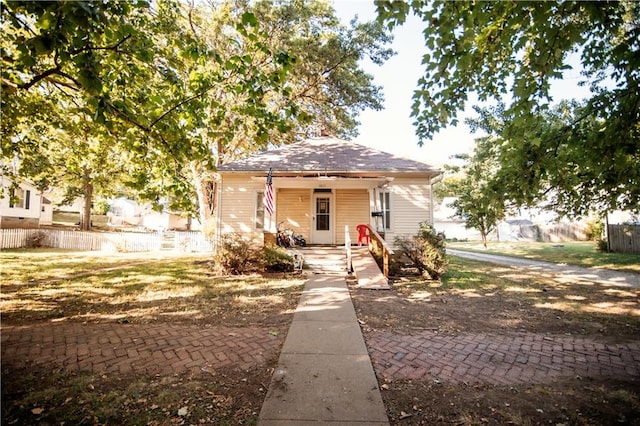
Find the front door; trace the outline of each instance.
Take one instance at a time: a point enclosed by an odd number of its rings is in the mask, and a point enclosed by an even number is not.
[[[332,211],[333,198],[331,192],[323,192],[321,193],[314,193],[313,201],[314,205],[313,208],[315,213],[313,217],[312,230],[312,244],[334,244],[333,238]]]

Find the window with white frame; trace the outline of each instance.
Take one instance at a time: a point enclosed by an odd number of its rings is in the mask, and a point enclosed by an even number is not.
[[[382,213],[383,227],[384,230],[391,230],[391,218],[390,191],[386,190],[379,191],[380,204],[380,208]]]
[[[10,195],[10,208],[17,208],[30,209],[30,196],[31,190],[17,189],[15,190],[11,190]]]
[[[263,200],[264,200],[264,192],[257,192],[256,195],[255,223],[255,229],[260,230],[265,229],[265,212]]]

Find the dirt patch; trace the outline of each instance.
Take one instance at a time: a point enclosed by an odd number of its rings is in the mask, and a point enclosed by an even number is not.
[[[6,330],[30,330],[19,337],[25,340],[19,349],[28,349],[24,357],[15,356],[16,344],[2,346],[2,424],[75,425],[218,425],[255,424],[304,283],[304,276],[277,274],[220,277],[212,273],[206,261],[167,258],[136,260],[121,268],[97,268],[91,273],[85,273],[91,266],[79,261],[73,272],[61,277],[49,274],[41,265],[28,266],[22,276],[31,276],[37,267],[43,269],[38,279],[12,279],[2,283],[2,327]],[[173,329],[199,330],[205,341],[194,341],[192,337],[163,331],[163,325]],[[276,342],[279,347],[263,351],[250,332]],[[163,355],[176,373],[171,374],[155,365],[163,361]],[[59,328],[79,330],[76,336],[61,335]],[[26,336],[43,336],[44,343],[31,344]],[[216,340],[208,330],[222,330],[223,338]],[[132,338],[123,329],[136,328],[138,334]],[[95,340],[101,343],[100,350],[87,345]],[[12,336],[7,331],[3,336],[3,343]],[[108,331],[96,336],[95,329]],[[65,344],[74,346],[72,351]]]
[[[464,336],[503,336],[515,335],[540,336],[551,341],[565,338],[592,341],[602,345],[636,345],[640,331],[640,290],[555,282],[508,268],[492,266],[475,262],[454,260],[450,272],[442,282],[418,280],[405,277],[393,280],[391,291],[367,291],[351,286],[352,297],[365,339],[372,355],[388,348],[371,348],[371,344],[381,345],[382,337],[412,337],[404,339],[419,348],[417,339],[431,336],[465,342]],[[455,375],[456,371],[433,368],[437,375],[425,370],[414,379],[406,376],[419,372],[421,364],[402,370],[404,353],[397,352],[386,369],[376,368],[388,416],[393,425],[473,425],[534,424],[581,425],[640,424],[640,378],[636,373],[625,378],[624,369],[617,375],[556,375],[528,380],[519,377],[512,383],[489,383],[475,380],[471,373],[475,363],[465,360],[470,369],[468,382]],[[518,355],[529,354],[525,348]],[[452,351],[451,359],[460,354]]]
[[[445,336],[527,333],[550,337],[575,336],[608,345],[634,343],[640,335],[640,290],[554,282],[521,272],[469,261],[454,261],[444,282],[397,279],[390,291],[359,290],[352,286],[351,293],[366,341],[383,333],[401,336],[434,335]],[[300,277],[269,276],[211,277],[205,264],[193,263],[183,267],[171,259],[147,265],[134,265],[123,273],[107,271],[73,279],[31,282],[13,282],[1,290],[6,305],[2,313],[2,325],[48,328],[54,322],[145,324],[186,324],[193,326],[264,327],[267,333],[280,330],[282,338],[289,326],[303,286]],[[2,364],[2,424],[81,425],[147,424],[152,425],[196,424],[255,424],[277,359],[275,355],[248,369],[236,365],[172,374],[111,374],[89,371],[68,371],[61,363],[9,365]],[[378,380],[392,425],[536,425],[604,425],[617,424],[640,425],[639,377],[622,378],[584,375],[509,384],[482,383],[444,380],[432,375],[416,379],[389,377]]]
[[[28,424],[49,425],[71,424],[76,425],[173,425],[195,424],[211,425],[218,424],[256,424],[259,413],[276,359],[271,359],[264,365],[245,370],[234,368],[223,368],[196,374],[189,373],[170,375],[111,375],[86,372],[70,372],[44,366],[26,366],[19,369],[3,370],[2,379],[2,424],[24,425]]]

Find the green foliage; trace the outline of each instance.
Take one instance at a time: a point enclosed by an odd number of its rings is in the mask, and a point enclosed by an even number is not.
[[[437,233],[431,224],[422,221],[417,235],[411,238],[403,237],[396,237],[393,244],[398,247],[399,254],[408,258],[421,274],[427,274],[432,279],[437,279],[447,271],[446,248],[445,237],[443,233]]]
[[[602,214],[610,210],[636,208],[640,194],[640,171],[639,156],[633,153],[637,147],[632,147],[639,142],[631,138],[620,140],[609,140],[603,137],[605,122],[601,120],[577,119],[584,114],[585,104],[576,102],[563,102],[558,105],[535,115],[531,122],[517,124],[512,122],[503,104],[493,108],[477,109],[479,117],[469,122],[473,129],[479,129],[491,135],[490,143],[498,170],[493,178],[493,185],[501,190],[505,197],[519,205],[537,205],[570,217],[585,216],[593,212]]]
[[[380,64],[393,53],[385,46],[391,39],[379,23],[353,23],[347,28],[339,22],[332,7],[321,1],[303,2],[262,1],[249,3],[226,0],[220,2],[140,1],[133,2],[3,1],[0,46],[2,53],[2,121],[2,158],[7,165],[17,157],[18,170],[3,167],[3,172],[29,178],[41,187],[60,186],[72,197],[110,196],[112,192],[126,192],[142,200],[165,205],[171,209],[193,211],[199,203],[202,223],[213,213],[215,188],[209,185],[218,165],[309,133],[311,124],[342,135],[355,134],[357,114],[365,108],[382,108],[382,96],[372,77],[361,70],[358,62],[366,56]]]
[[[463,219],[467,228],[477,229],[480,233],[485,247],[487,235],[496,228],[498,222],[504,218],[506,209],[503,190],[494,180],[499,167],[496,160],[496,145],[491,137],[477,139],[474,153],[462,168],[463,177],[457,181],[455,187],[457,198],[452,204],[457,216]]]
[[[314,128],[322,128],[331,133],[343,137],[357,136],[357,114],[368,108],[378,110],[383,108],[382,88],[373,84],[373,77],[363,71],[359,65],[360,60],[368,59],[379,65],[388,59],[394,52],[386,46],[393,39],[382,25],[376,22],[361,23],[354,20],[347,26],[343,25],[336,16],[334,8],[327,2],[314,0],[305,2],[272,0],[257,1],[252,10],[271,35],[272,48],[289,52],[296,57],[287,88],[295,102],[295,107],[302,119],[293,123],[299,132],[308,134]]]
[[[488,110],[481,120],[497,112],[500,123],[487,123],[499,146],[505,195],[519,204],[534,203],[549,196],[548,206],[568,215],[579,216],[595,210],[601,213],[611,209],[640,209],[640,117],[637,112],[640,101],[640,3],[632,1],[608,2],[522,2],[512,1],[490,2],[457,1],[413,2],[409,3],[385,0],[377,3],[379,18],[390,27],[400,25],[409,13],[415,13],[425,24],[424,36],[427,52],[424,56],[425,75],[419,79],[412,112],[421,143],[446,126],[455,124],[473,92],[483,102],[511,97],[511,102],[498,111]],[[579,56],[581,67],[579,84],[589,87],[591,94],[585,101],[552,107],[550,88],[553,81],[561,78],[575,56]]]
[[[605,253],[609,252],[609,244],[607,240],[603,238],[599,238],[595,240],[596,242],[596,249],[600,252]]]
[[[242,235],[234,233],[229,233],[221,236],[214,258],[215,265],[219,270],[223,274],[237,275],[245,273],[255,269],[259,255],[248,240],[245,239]]]
[[[93,203],[92,214],[99,215],[105,215],[109,212],[110,207],[109,203],[104,199],[99,199],[101,200],[98,200]]]
[[[602,219],[596,219],[592,218],[586,222],[586,228],[585,233],[588,240],[593,241],[597,241],[601,240],[604,233],[605,225]]]
[[[266,272],[292,272],[294,269],[294,258],[282,247],[272,245],[268,245],[263,248],[262,255],[262,261]]]

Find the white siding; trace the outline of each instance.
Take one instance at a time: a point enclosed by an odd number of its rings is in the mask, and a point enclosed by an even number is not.
[[[310,212],[311,206],[311,189],[278,188],[276,198],[276,215],[277,219],[276,223],[284,222],[283,225],[285,228],[289,228],[302,235],[306,241],[310,242],[311,222]]]
[[[345,232],[344,234],[345,225],[349,225],[349,230],[352,242],[357,243],[358,234],[355,227],[359,224],[369,224],[370,220],[370,198],[368,189],[337,189],[336,192],[336,243],[342,245],[345,241]]]
[[[40,191],[34,186],[25,182],[21,183],[18,187],[25,192],[24,195],[26,196],[28,190],[29,201],[26,209],[26,199],[23,208],[16,205],[12,207],[10,202],[9,189],[12,182],[8,179],[3,177],[1,182],[2,186],[2,195],[0,198],[0,223],[2,227],[17,228],[25,227],[26,228],[39,226],[39,221],[41,214],[41,203],[42,197]]]
[[[411,236],[416,234],[419,228],[419,223],[425,221],[433,223],[431,204],[431,199],[430,182],[426,178],[421,181],[416,181],[415,179],[397,178],[387,187],[391,194],[391,229],[387,230],[385,236],[386,241],[393,243],[393,239],[397,236]]]
[[[419,223],[425,221],[432,223],[430,181],[426,178],[397,178],[385,188],[391,192],[391,229],[387,230],[385,237],[387,241],[392,243],[396,235],[416,235]],[[262,230],[255,230],[256,192],[264,190],[264,183],[252,180],[247,176],[232,176],[224,175],[219,205],[220,233],[236,232],[250,236],[258,242],[263,242]],[[371,223],[370,213],[372,202],[370,198],[371,191],[366,188],[333,188],[335,210],[333,223],[336,244],[344,244],[344,226],[349,226],[352,241],[357,242],[356,225],[362,223],[366,224]],[[276,216],[272,223],[272,230],[279,221],[303,236],[308,242],[312,242],[311,229],[312,200],[313,188],[276,188],[275,194],[276,204]]]
[[[255,230],[255,216],[257,192],[264,191],[264,184],[259,182],[254,181],[247,177],[225,176],[222,182],[222,188],[219,206],[220,227],[219,231],[221,234],[232,233],[240,233],[261,244],[263,240],[263,230]]]

